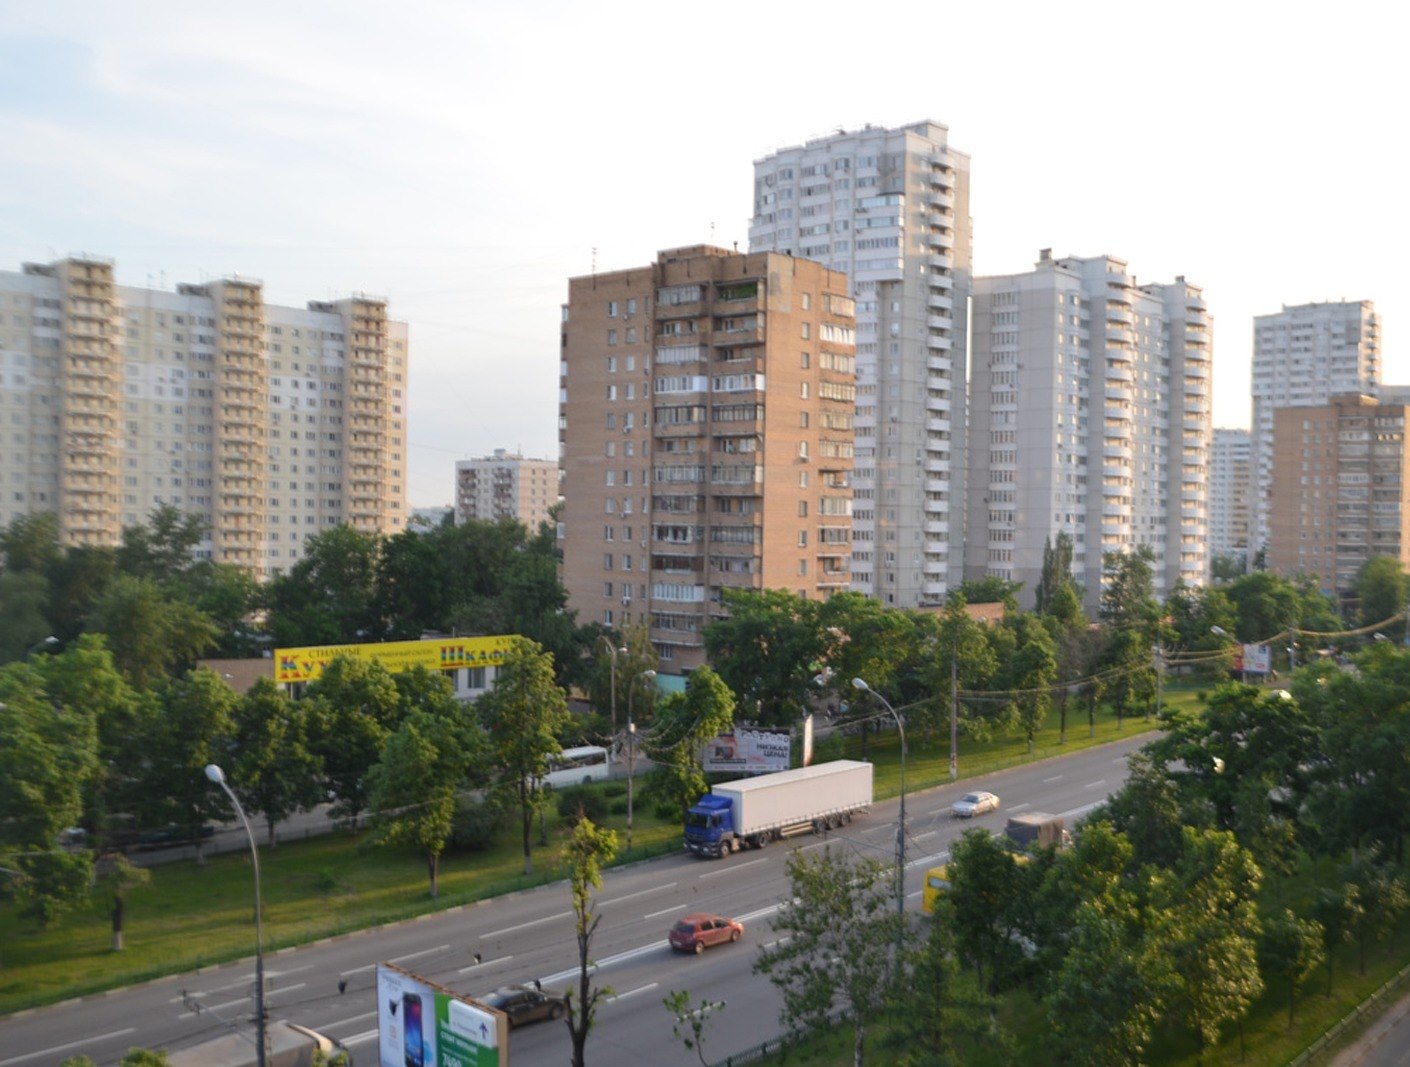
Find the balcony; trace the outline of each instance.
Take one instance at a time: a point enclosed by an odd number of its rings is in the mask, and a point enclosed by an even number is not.
[[[950,255],[936,254],[932,254],[927,257],[926,261],[929,266],[946,270],[953,270],[953,259]]]

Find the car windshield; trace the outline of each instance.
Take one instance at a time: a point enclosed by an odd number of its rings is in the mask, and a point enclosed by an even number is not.
[[[980,794],[974,793],[964,795],[963,802],[972,803],[976,803],[980,802],[982,798]]]

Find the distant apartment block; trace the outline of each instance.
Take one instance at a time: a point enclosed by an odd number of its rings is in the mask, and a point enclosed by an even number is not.
[[[492,456],[477,459],[456,461],[455,522],[464,523],[473,519],[493,521],[503,518],[515,519],[524,524],[531,534],[550,519],[550,508],[558,501],[558,464],[556,460],[530,458],[496,448]]]
[[[683,672],[704,663],[703,627],[724,612],[725,589],[786,589],[817,599],[850,586],[855,338],[854,306],[843,275],[810,261],[772,253],[738,254],[705,245],[662,251],[650,266],[571,279],[563,313],[560,412],[563,575],[571,606],[581,619],[613,627],[645,624],[667,670]]]
[[[174,292],[117,285],[112,261],[71,258],[0,275],[0,526],[31,513],[54,512],[66,545],[116,545],[124,527],[144,524],[155,507],[168,504],[207,520],[209,533],[196,552],[264,577],[296,564],[309,536],[344,523],[367,532],[397,533],[405,522],[407,325],[389,320],[385,301],[366,297],[311,302],[303,309],[265,304],[260,282],[241,278],[178,286]]]
[[[1405,402],[1383,403],[1367,395],[1347,394],[1332,397],[1327,404],[1279,408],[1274,415],[1270,540],[1268,550],[1269,568],[1283,575],[1314,575],[1325,593],[1345,595],[1353,590],[1359,568],[1372,556],[1388,556],[1410,566],[1410,449],[1407,445]]]
[[[1178,277],[1173,283],[1138,285],[1123,261],[1108,256],[1054,259],[1045,249],[1032,272],[975,279],[970,392],[967,530],[964,541],[966,578],[993,576],[1023,584],[1019,599],[1031,607],[1041,571],[1044,546],[1066,532],[1074,542],[1073,577],[1083,585],[1088,612],[1099,605],[1104,553],[1129,553],[1145,545],[1154,551],[1157,593],[1164,595],[1179,580],[1196,586],[1208,583],[1211,350],[1210,321],[1200,289]]]
[[[848,274],[857,309],[857,393],[853,587],[898,608],[940,604],[962,578],[967,310],[972,270],[972,227],[969,211],[970,159],[949,146],[946,126],[926,121],[900,127],[842,131],[775,152],[755,162],[750,249],[792,252]]]
[[[1252,443],[1250,431],[1241,429],[1216,428],[1213,432],[1210,472],[1209,515],[1209,541],[1211,557],[1232,557],[1248,566],[1250,519],[1252,492]]]
[[[1378,395],[1381,371],[1380,356],[1380,323],[1371,301],[1285,305],[1280,312],[1255,317],[1252,369],[1252,458],[1255,479],[1251,539],[1254,551],[1271,544],[1271,494],[1275,459],[1272,446],[1275,412],[1284,407],[1325,406],[1335,394]]]

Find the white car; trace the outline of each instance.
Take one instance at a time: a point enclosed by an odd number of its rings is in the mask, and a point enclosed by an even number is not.
[[[997,810],[1000,802],[998,795],[988,792],[969,792],[951,806],[952,817],[970,818],[991,811]]]

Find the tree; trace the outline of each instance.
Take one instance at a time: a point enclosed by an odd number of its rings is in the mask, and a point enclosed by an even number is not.
[[[1281,915],[1277,915],[1265,922],[1263,934],[1258,951],[1260,963],[1266,972],[1279,975],[1288,983],[1288,1029],[1294,1022],[1297,993],[1325,960],[1324,931],[1320,923],[1309,919],[1301,919],[1290,909],[1285,909]]]
[[[1108,552],[1103,554],[1103,584],[1100,602],[1100,618],[1109,627],[1118,631],[1134,631],[1148,645],[1153,641],[1160,610],[1154,591],[1154,553],[1148,545],[1142,545],[1132,552]]]
[[[672,1016],[672,1034],[681,1041],[686,1049],[695,1051],[703,1067],[710,1067],[704,1053],[705,1031],[712,1015],[726,1007],[724,1000],[716,1002],[703,999],[697,1004],[692,1003],[689,992],[671,990],[661,1003]]]
[[[304,556],[287,574],[272,579],[265,590],[269,630],[278,646],[285,647],[353,642],[384,636],[384,626],[373,607],[376,594],[375,577],[381,538],[342,524],[316,534],[305,543]]]
[[[1365,908],[1361,902],[1359,886],[1345,882],[1340,885],[1320,888],[1314,896],[1312,905],[1313,917],[1322,927],[1327,971],[1326,995],[1330,996],[1332,992],[1336,947],[1350,940],[1355,927],[1360,921]]]
[[[1009,646],[998,676],[998,686],[1013,693],[1011,699],[1018,723],[1024,734],[1029,752],[1033,751],[1036,735],[1041,729],[1051,708],[1051,690],[1057,679],[1057,661],[1052,638],[1040,619],[1034,614],[1013,614],[1005,619],[1003,626],[1013,634],[1013,643]]]
[[[1127,783],[1088,819],[1091,823],[1106,818],[1115,830],[1129,841],[1134,850],[1134,863],[1167,870],[1176,863],[1183,850],[1182,829],[1185,817],[1177,787],[1146,752],[1131,753],[1128,762]]]
[[[575,825],[565,851],[574,919],[579,968],[576,1005],[572,990],[568,991],[568,1010],[567,1021],[573,1048],[571,1063],[576,1067],[585,1067],[584,1055],[587,1038],[594,1025],[597,1004],[602,997],[611,993],[610,989],[593,987],[591,983],[591,943],[600,920],[591,891],[602,887],[601,868],[612,860],[616,853],[617,841],[615,832],[597,826],[585,817]]]
[[[1023,917],[1034,913],[1033,903],[1025,891],[1023,872],[1014,855],[986,831],[971,829],[952,845],[948,872],[951,885],[948,896],[954,915],[956,949],[960,959],[974,968],[982,987],[993,990],[1014,983],[1023,964],[1023,950],[1018,939]]]
[[[648,753],[657,764],[665,783],[657,786],[678,803],[680,815],[705,792],[707,787],[703,769],[698,756],[701,746],[713,738],[732,729],[735,707],[733,695],[720,677],[707,665],[690,672],[684,693],[674,694],[664,702],[655,726],[645,745]]]
[[[570,719],[565,692],[556,685],[551,657],[534,643],[522,638],[515,641],[500,663],[493,689],[478,700],[477,706],[489,738],[491,761],[498,771],[497,791],[512,800],[520,814],[525,874],[531,873],[531,836],[533,815],[542,801],[540,784],[548,769],[548,759],[562,751],[560,736],[568,727]]]
[[[150,579],[161,585],[168,585],[175,582],[196,564],[192,553],[207,533],[209,523],[196,513],[185,513],[173,505],[165,504],[152,509],[146,526],[130,526],[123,529],[117,556],[119,571],[133,577]]]
[[[1072,577],[1072,565],[1074,553],[1074,540],[1067,531],[1059,531],[1055,544],[1050,538],[1045,540],[1040,577],[1035,589],[1035,612],[1044,615],[1052,614],[1055,606],[1059,603],[1060,593],[1066,592],[1065,600],[1070,601],[1075,592],[1075,583]]]
[[[94,605],[88,628],[105,635],[116,664],[135,687],[146,687],[180,667],[193,665],[196,659],[216,642],[217,630],[214,621],[185,600],[167,595],[154,580],[119,574],[110,580],[104,592]]]
[[[1157,872],[1151,882],[1147,959],[1169,973],[1169,1014],[1195,1033],[1201,1049],[1217,1043],[1224,1024],[1241,1019],[1264,988],[1257,964],[1256,945],[1261,929],[1256,911],[1256,895],[1262,874],[1250,855],[1227,832],[1186,827],[1183,834],[1184,851],[1172,870]]]
[[[989,1048],[1006,1046],[1006,1036],[996,1024],[998,1002],[979,987],[973,976],[960,970],[954,943],[954,921],[948,902],[942,898],[931,921],[926,924],[925,938],[920,947],[909,955],[907,980],[896,984],[890,1005],[890,1025],[882,1039],[882,1046],[888,1050],[896,1067],[955,1067],[963,1063],[962,1050],[966,1044],[980,1044]]]
[[[753,970],[766,975],[784,996],[783,1020],[787,1026],[832,1027],[832,1011],[841,1006],[853,1025],[853,1064],[862,1067],[867,1022],[881,1013],[899,977],[904,960],[898,957],[897,941],[899,917],[895,913],[890,867],[873,859],[850,860],[828,845],[820,851],[791,853],[786,862],[791,891],[774,919],[776,942],[761,949]]]
[[[1379,625],[1402,615],[1407,607],[1407,599],[1410,595],[1410,580],[1398,558],[1390,556],[1372,556],[1364,562],[1357,573],[1355,588],[1360,607],[1359,616],[1360,624],[1367,627]]]
[[[739,590],[727,588],[724,594],[728,617],[710,622],[703,632],[709,661],[736,697],[743,717],[762,725],[787,726],[797,722],[803,712],[803,695],[809,691],[827,645],[818,623],[819,604],[783,590]]]
[[[112,951],[122,951],[127,892],[133,889],[150,882],[151,872],[147,868],[135,866],[120,852],[109,852],[99,857],[94,866],[95,881],[114,899],[111,913],[112,933]]]
[[[1359,973],[1366,973],[1366,952],[1369,942],[1384,940],[1394,928],[1398,919],[1410,904],[1404,881],[1386,866],[1379,855],[1373,853],[1358,856],[1352,863],[1346,873],[1346,884],[1355,888],[1358,907],[1349,912],[1348,935],[1357,942]]]
[[[44,572],[62,557],[56,512],[44,511],[17,516],[0,534],[0,554],[3,558],[5,569],[13,572],[30,571]]]
[[[277,845],[276,826],[296,812],[310,810],[322,800],[323,763],[310,747],[310,704],[291,701],[270,678],[261,678],[236,704],[232,713],[233,729],[231,748],[232,786],[246,807],[265,816],[269,848]]]
[[[49,596],[48,582],[43,573],[36,570],[7,570],[0,570],[0,604],[4,604],[4,611],[0,613],[0,663],[23,660],[30,649],[50,635],[50,627],[45,617]]]
[[[379,763],[369,771],[368,784],[378,842],[389,844],[410,844],[421,850],[426,862],[432,899],[438,897],[438,861],[452,834],[458,796],[473,765],[481,758],[480,730],[469,720],[415,709],[405,718],[388,740]]]
[[[310,704],[310,749],[321,759],[326,786],[336,799],[333,814],[350,819],[355,829],[360,813],[367,809],[366,775],[381,757],[382,748],[402,715],[401,696],[391,674],[377,661],[340,656],[325,666],[320,676],[308,684],[304,699]]]
[[[0,669],[0,857],[0,890],[19,900],[21,914],[36,921],[41,928],[85,898],[92,872],[89,852],[70,853],[57,849],[61,830],[77,824],[82,813],[83,789],[97,768],[97,732],[91,711],[56,706],[44,690],[40,674],[22,663]]]
[[[1112,911],[1096,902],[1081,902],[1074,913],[1068,946],[1045,998],[1054,1060],[1091,1067],[1115,1067],[1144,1061],[1155,1024],[1161,1016],[1160,984],[1150,972],[1150,956],[1141,949],[1141,925],[1130,912]]]

